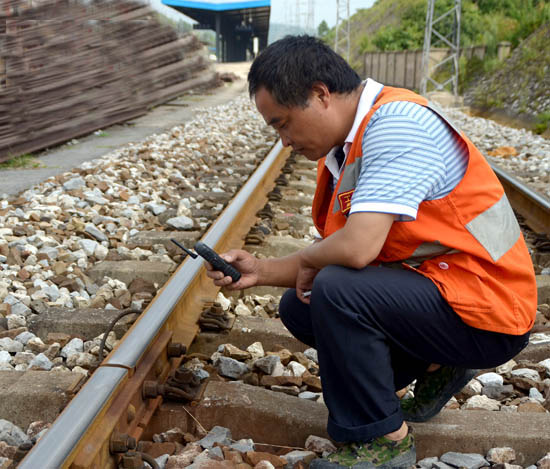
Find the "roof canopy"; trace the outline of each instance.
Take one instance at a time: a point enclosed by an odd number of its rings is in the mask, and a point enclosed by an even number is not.
[[[216,14],[220,13],[222,22],[228,22],[238,25],[246,25],[251,27],[255,36],[261,37],[265,35],[266,39],[268,34],[270,11],[271,0],[250,0],[246,1],[222,0],[199,1],[181,0],[163,0],[162,3],[175,9],[195,20],[202,25],[210,25],[212,30],[216,30]]]
[[[171,7],[193,19],[199,23],[198,28],[203,29],[211,29],[217,31],[217,40],[221,40],[221,45],[217,42],[218,57],[229,61],[244,60],[246,48],[250,49],[252,37],[258,37],[261,49],[267,45],[271,0],[243,0],[239,1],[231,0],[207,0],[201,1],[179,0],[162,0],[163,4]]]

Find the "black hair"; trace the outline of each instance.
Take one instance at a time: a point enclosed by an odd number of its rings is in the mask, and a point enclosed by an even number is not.
[[[252,64],[248,75],[249,93],[252,98],[259,89],[263,87],[270,92],[279,105],[290,107],[297,106],[306,107],[314,83],[321,82],[325,84],[330,92],[346,94],[355,90],[361,83],[360,77],[345,60],[324,43],[315,37],[304,35],[299,36],[287,36],[271,44],[259,54]]]

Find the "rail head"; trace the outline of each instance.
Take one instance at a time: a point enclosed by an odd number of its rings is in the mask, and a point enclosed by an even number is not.
[[[493,163],[490,164],[493,170],[501,182],[513,207],[520,215],[524,217],[528,226],[536,232],[550,234],[550,201]]]

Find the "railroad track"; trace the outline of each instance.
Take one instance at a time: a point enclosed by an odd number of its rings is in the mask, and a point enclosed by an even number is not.
[[[525,220],[528,226],[536,232],[550,235],[550,201],[531,189],[508,173],[500,168],[496,165],[492,163],[492,169],[497,175],[506,192],[508,198],[515,211],[520,214]]]
[[[18,467],[26,469],[45,468],[116,468],[124,458],[128,467],[140,467],[142,455],[134,452],[135,442],[144,435],[163,399],[162,394],[169,392],[162,386],[180,365],[184,354],[195,338],[199,329],[197,322],[205,304],[215,298],[218,289],[205,277],[202,263],[188,258],[158,293],[154,300],[135,323],[115,350],[111,352],[51,427],[26,456]],[[220,252],[242,245],[246,235],[255,222],[255,215],[263,206],[288,156],[279,143],[271,151],[246,184],[201,239]],[[513,206],[536,232],[549,233],[550,210],[547,202],[536,194],[496,167],[495,171],[503,183]],[[534,426],[544,423],[535,416]]]
[[[178,269],[128,332],[123,340],[103,362],[55,422],[52,427],[23,460],[19,467],[28,469],[65,467],[80,468],[96,467],[101,468],[118,467],[119,454],[108,450],[118,443],[124,448],[127,437],[139,439],[161,401],[161,396],[145,398],[143,388],[145,381],[163,383],[172,371],[179,366],[182,356],[192,342],[198,330],[197,321],[206,301],[215,298],[218,289],[205,276],[203,263],[188,258]],[[219,252],[242,246],[245,236],[254,223],[256,212],[264,206],[267,197],[289,154],[278,142],[247,182],[206,233],[202,240]]]

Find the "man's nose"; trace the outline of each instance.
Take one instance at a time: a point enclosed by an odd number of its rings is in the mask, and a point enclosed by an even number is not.
[[[281,132],[279,132],[280,137],[283,145],[285,147],[292,145],[292,141],[285,133]]]

